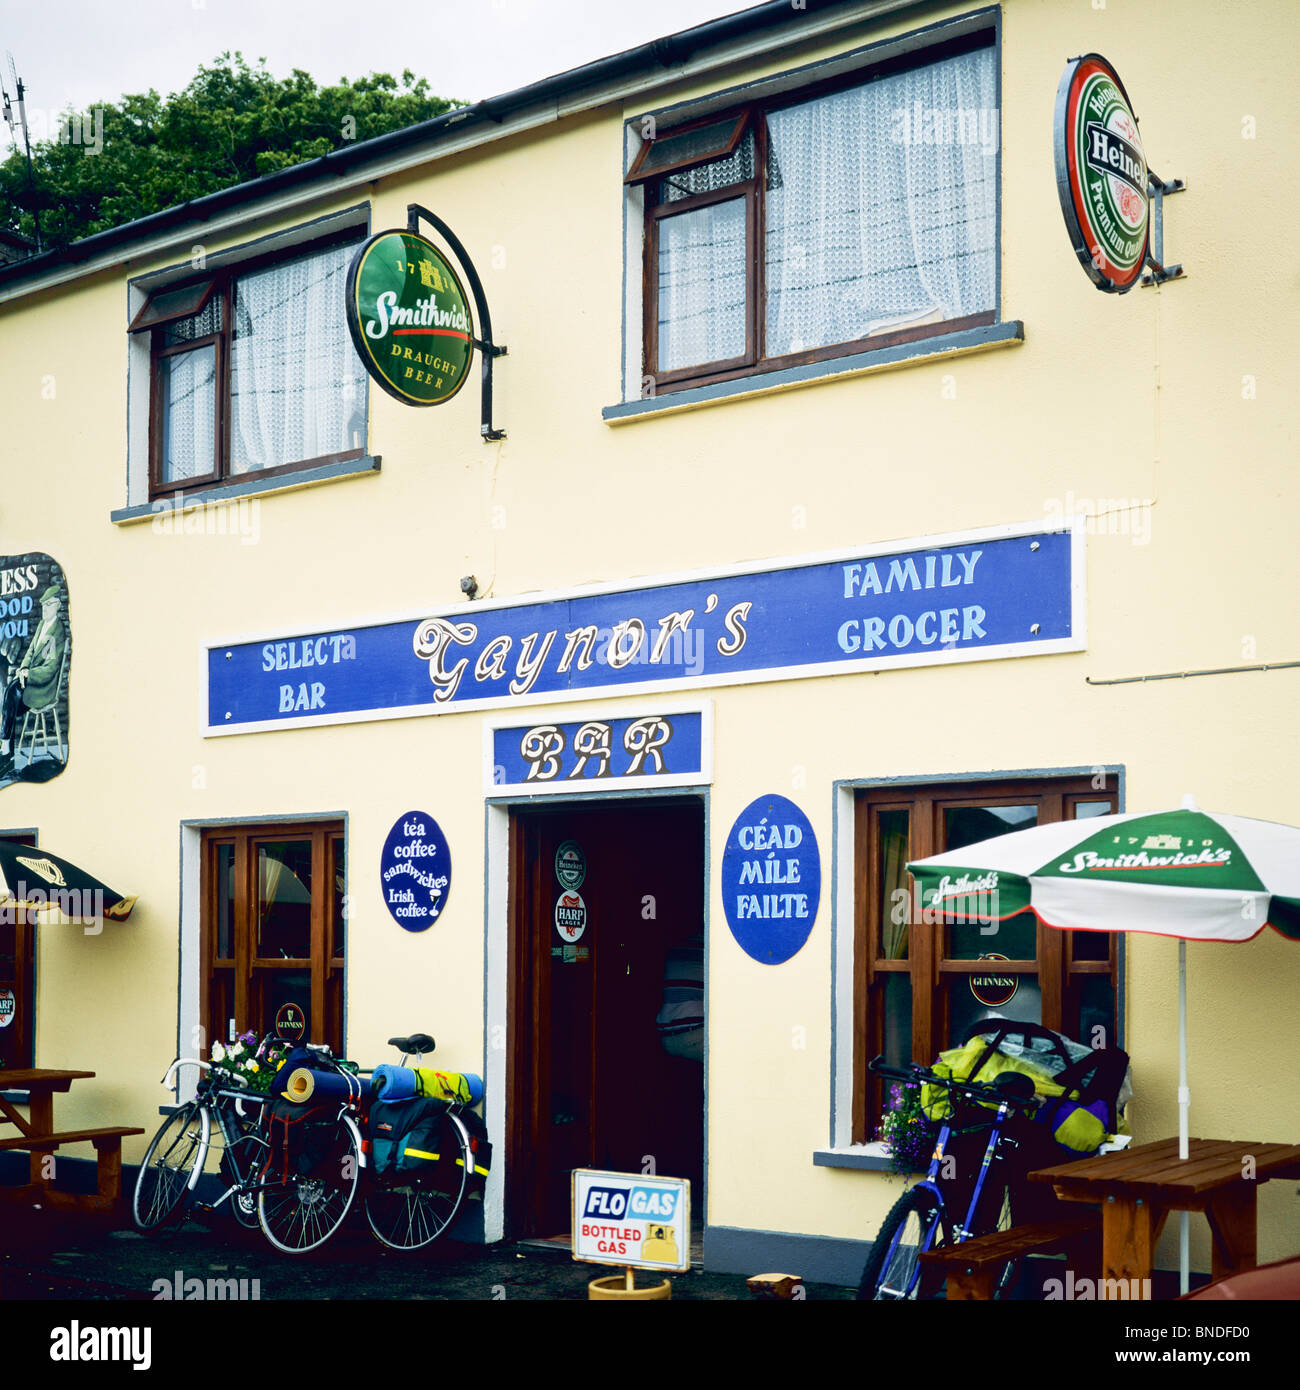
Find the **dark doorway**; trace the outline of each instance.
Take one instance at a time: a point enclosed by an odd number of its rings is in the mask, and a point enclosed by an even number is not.
[[[533,807],[511,813],[511,910],[508,1230],[513,1238],[561,1236],[570,1231],[570,1172],[578,1166],[691,1178],[694,1211],[702,1211],[704,1116],[703,1015],[704,811],[699,800],[663,800]]]

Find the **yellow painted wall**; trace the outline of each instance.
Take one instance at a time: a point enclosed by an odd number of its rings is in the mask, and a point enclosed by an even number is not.
[[[142,898],[131,922],[90,939],[68,926],[41,935],[37,1064],[93,1067],[99,1075],[58,1102],[59,1123],[107,1116],[152,1128],[162,1072],[175,1047],[180,821],[333,812],[349,814],[349,1055],[374,1063],[392,1031],[430,1028],[449,1064],[483,1070],[484,852],[481,715],[471,713],[206,740],[198,735],[199,644],[259,631],[307,631],[459,602],[459,576],[475,573],[487,598],[1054,517],[1074,499],[1156,499],[1150,511],[1102,518],[1087,543],[1087,652],[715,690],[716,752],[709,849],[716,867],[735,814],[766,790],[793,796],[813,820],[826,880],[811,940],[783,967],[758,966],[730,938],[714,873],[710,902],[710,1222],[721,1226],[868,1237],[900,1187],[897,1178],[811,1166],[829,1136],[832,783],[839,779],[1124,764],[1129,810],[1173,805],[1189,789],[1206,808],[1296,822],[1295,671],[1098,688],[1084,680],[1299,658],[1293,576],[1294,449],[1287,412],[1296,318],[1289,259],[1297,155],[1288,4],[1181,5],[1176,46],[1158,7],[1007,3],[1003,20],[1002,314],[1025,322],[1024,345],[608,427],[599,411],[620,399],[623,199],[618,177],[623,117],[934,20],[936,12],[783,52],[778,59],[585,115],[323,201],[310,216],[370,197],[373,229],[403,224],[408,200],[434,207],[476,256],[508,356],[497,372],[497,416],[509,439],[483,446],[473,384],[438,411],[408,410],[372,388],[370,450],[384,459],[380,476],[265,498],[255,507],[256,538],[163,535],[108,520],[125,502],[126,278],[188,257],[190,245],[0,309],[0,375],[8,408],[0,551],[47,550],[69,579],[73,645],[70,767],[52,783],[0,792],[0,829],[39,825],[42,840]],[[1092,288],[1069,250],[1055,191],[1050,132],[1055,88],[1067,57],[1092,48],[1114,61],[1135,102],[1152,167],[1190,187],[1167,204],[1166,255],[1187,265],[1186,281],[1116,299]],[[1270,933],[1247,945],[1188,948],[1193,1134],[1296,1141],[1300,1107],[1285,1064],[1300,1052],[1294,949]],[[1176,946],[1136,937],[1128,951],[1126,1041],[1134,1058],[1138,1141],[1176,1132]],[[375,860],[393,820],[414,806],[431,811],[449,837],[454,867],[449,905],[433,932],[401,933],[380,903]],[[1261,1195],[1260,1259],[1300,1250],[1292,1188],[1276,1182]]]

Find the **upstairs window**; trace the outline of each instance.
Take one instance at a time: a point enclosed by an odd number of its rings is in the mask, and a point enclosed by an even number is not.
[[[346,274],[357,238],[270,261],[254,262],[151,293],[131,325],[131,332],[150,334],[150,496],[188,487],[361,457],[364,451],[365,374],[349,340],[344,311]]]
[[[864,77],[765,101],[659,133],[640,147],[625,180],[645,192],[644,372],[662,390],[796,365],[997,321],[996,191],[998,123],[995,51],[991,34],[959,40],[925,56],[892,61]]]

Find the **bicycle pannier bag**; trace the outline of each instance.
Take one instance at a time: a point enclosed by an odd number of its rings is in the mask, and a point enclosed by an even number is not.
[[[293,1102],[282,1096],[275,1096],[267,1102],[264,1112],[268,1152],[262,1171],[262,1180],[286,1183],[294,1178],[312,1175],[337,1150],[338,1104],[318,1106]]]
[[[376,1101],[370,1106],[369,1125],[372,1169],[376,1177],[398,1181],[435,1172],[444,1158],[444,1118],[448,1103],[434,1098],[417,1098],[392,1102]]]

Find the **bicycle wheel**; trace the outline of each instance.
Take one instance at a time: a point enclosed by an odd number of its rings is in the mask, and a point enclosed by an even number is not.
[[[286,1254],[302,1254],[320,1247],[339,1229],[351,1208],[358,1185],[361,1161],[360,1133],[351,1118],[345,1115],[328,1126],[322,1125],[309,1166],[283,1182],[270,1183],[259,1190],[257,1212],[262,1231],[273,1246]]]
[[[429,1244],[447,1231],[456,1219],[468,1189],[471,1155],[467,1131],[456,1116],[445,1116],[441,1129],[439,1162],[431,1173],[403,1182],[375,1182],[367,1191],[364,1204],[368,1222],[375,1237],[390,1248],[405,1250],[417,1249]]]
[[[883,1221],[865,1265],[857,1296],[859,1300],[904,1300],[917,1298],[920,1282],[919,1256],[923,1248],[934,1248],[945,1243],[941,1212],[934,1194],[925,1188],[914,1187],[900,1197]]]
[[[157,1231],[179,1218],[202,1168],[209,1148],[211,1123],[207,1108],[197,1102],[189,1102],[172,1113],[155,1134],[140,1166],[134,1190],[132,1208],[135,1225],[142,1231]]]

